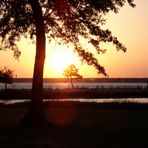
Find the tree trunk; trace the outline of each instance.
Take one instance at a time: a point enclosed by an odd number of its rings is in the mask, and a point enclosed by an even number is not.
[[[46,40],[44,26],[43,16],[42,12],[41,7],[38,0],[30,0],[30,4],[32,8],[34,16],[33,14],[33,16],[35,21],[36,29],[36,53],[34,67],[33,79],[32,86],[32,97],[30,109],[24,117],[22,123],[22,125],[27,126],[38,126],[44,125],[47,121],[44,113],[43,104],[43,74],[44,68],[45,52],[45,48]]]
[[[7,88],[7,83],[5,83],[5,91]]]
[[[70,77],[70,80],[72,88],[74,88],[73,81],[72,77]]]

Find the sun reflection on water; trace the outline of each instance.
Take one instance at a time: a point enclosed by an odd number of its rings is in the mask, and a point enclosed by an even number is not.
[[[94,99],[78,98],[71,98],[67,99],[44,99],[44,102],[54,102],[58,101],[65,102],[79,102],[94,103],[135,103],[148,104],[148,98],[104,98]],[[12,100],[12,99],[10,100],[0,100],[0,104],[8,105],[18,103],[30,102],[30,99],[18,99]]]

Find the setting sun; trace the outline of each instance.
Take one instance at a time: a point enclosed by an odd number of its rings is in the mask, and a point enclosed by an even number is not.
[[[56,52],[53,56],[51,60],[51,64],[53,65],[55,71],[63,71],[67,66],[68,65],[74,63],[73,55],[69,54],[71,53],[63,52]]]
[[[79,60],[78,59],[77,55],[74,54],[72,49],[68,48],[67,48],[64,46],[56,46],[56,47],[52,49],[51,48],[47,48],[50,50],[47,50],[46,56],[45,69],[45,74],[44,72],[45,77],[47,77],[52,73],[55,75],[52,77],[63,77],[63,73],[65,68],[70,64],[75,64],[77,65]],[[52,55],[51,53],[52,51]]]

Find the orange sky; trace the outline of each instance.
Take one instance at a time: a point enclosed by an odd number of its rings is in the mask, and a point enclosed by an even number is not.
[[[126,53],[116,51],[115,47],[108,45],[101,45],[107,47],[108,47],[107,53],[103,55],[97,55],[99,61],[105,68],[110,77],[148,77],[148,29],[147,30],[148,22],[148,0],[135,0],[137,6],[134,9],[128,6],[124,6],[119,12],[118,14],[110,13],[107,16],[107,22],[104,28],[108,28],[112,31],[113,35],[117,36],[118,38],[128,49]],[[68,62],[69,64],[74,63],[79,69],[79,73],[85,77],[103,77],[102,75],[98,75],[95,69],[91,66],[83,65],[79,62],[79,58],[74,54],[72,49],[69,49],[63,46],[64,47],[57,46],[55,42],[50,45],[47,45],[47,50],[45,66],[44,77],[63,77],[62,72],[63,74],[63,69]],[[19,61],[16,61],[13,57],[13,53],[10,51],[0,51],[0,68],[6,66],[14,70],[14,74],[18,77],[32,77],[35,52],[35,45],[33,45],[28,41],[23,40],[18,44],[21,50],[22,54]],[[61,64],[57,64],[58,61]]]

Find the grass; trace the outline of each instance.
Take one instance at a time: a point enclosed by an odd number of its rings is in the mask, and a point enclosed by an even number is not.
[[[103,103],[99,104],[93,103],[67,102],[59,102],[61,103],[53,102],[46,102],[45,107],[45,111],[49,121],[52,124],[48,127],[37,129],[18,128],[17,126],[28,109],[28,103],[15,104],[7,106],[2,104],[0,107],[0,148],[6,147],[11,148],[22,147],[20,148],[33,147],[47,147],[58,148],[83,147],[87,148],[89,147],[94,148],[98,147],[103,148],[112,148],[116,147],[125,148],[147,148],[148,146],[148,105],[146,104],[124,103]]]
[[[19,103],[8,105],[0,104],[0,148],[15,148],[19,147],[24,148],[28,147],[35,148],[45,147],[58,148],[77,148],[81,147],[88,148],[97,148],[95,147],[104,148],[148,148],[148,104],[124,103],[90,103],[70,102],[45,102],[45,112],[49,122],[50,123],[49,127],[35,129],[25,128],[21,128],[17,126],[27,111],[29,106],[28,102],[23,103]],[[84,88],[80,89],[75,89],[44,89],[44,98],[50,99],[51,98],[115,98],[148,97],[148,90],[141,88],[112,88],[106,89],[102,88],[90,89],[86,89]],[[6,90],[0,91],[0,99],[27,99],[31,98],[31,90],[21,90],[10,89]]]
[[[107,88],[92,88],[94,89],[82,88],[80,89],[78,88],[74,89],[44,89],[44,97],[45,99],[62,98],[99,98],[130,98],[137,97],[135,98],[142,97],[148,97],[148,89],[146,88]],[[3,99],[27,99],[31,98],[31,90],[25,89],[9,89],[7,90],[1,90],[0,93],[0,98]]]

